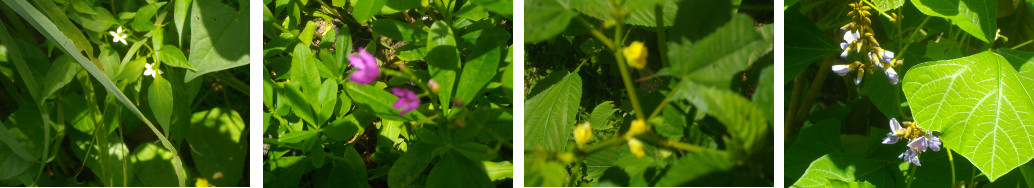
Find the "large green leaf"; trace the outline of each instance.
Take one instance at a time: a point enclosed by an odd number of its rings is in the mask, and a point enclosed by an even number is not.
[[[431,151],[434,149],[431,145],[417,144],[416,145],[403,154],[392,166],[388,174],[388,183],[390,187],[406,187],[421,175],[432,159]]]
[[[177,42],[175,43],[181,47],[184,40],[184,29],[187,22],[187,17],[190,12],[191,4],[192,0],[174,0],[173,17],[174,25],[176,29]]]
[[[352,16],[354,17],[356,21],[360,23],[364,23],[374,16],[373,15],[379,12],[385,4],[387,0],[363,0],[361,1],[354,1],[353,8]]]
[[[494,79],[499,72],[498,67],[502,59],[502,45],[510,37],[501,38],[485,36],[509,36],[506,30],[499,28],[492,28],[482,32],[481,37],[473,51],[467,56],[467,60],[463,66],[461,75],[457,85],[456,98],[460,99],[464,104],[468,104],[486,89],[485,86]]]
[[[1019,166],[1034,158],[1034,128],[1027,128],[1034,125],[1030,114],[1034,112],[1034,95],[1030,95],[1034,89],[1024,85],[1022,78],[1006,59],[990,51],[956,59],[923,63],[912,68],[904,77],[902,87],[919,127],[940,132],[945,147],[952,149],[968,159],[993,181]]]
[[[550,39],[564,31],[572,19],[580,14],[571,9],[570,4],[567,0],[525,0],[524,11],[532,13],[525,18],[524,33],[525,38],[524,42],[529,43],[536,43]]]
[[[668,44],[668,56],[672,66],[672,72],[677,75],[684,75],[690,79],[702,84],[727,88],[732,84],[730,76],[747,68],[753,62],[759,58],[765,53],[771,44],[764,40],[761,34],[753,27],[754,23],[751,18],[745,15],[736,15],[731,20],[711,34],[698,41],[691,41],[683,39]]]
[[[835,180],[848,182],[865,181],[871,182],[876,185],[884,185],[880,187],[900,187],[904,185],[890,183],[888,186],[881,183],[896,181],[886,176],[890,175],[887,171],[892,170],[881,164],[863,159],[849,154],[839,153],[834,153],[823,156],[812,162],[799,181],[793,183],[790,187],[826,187],[829,180]]]
[[[243,176],[245,163],[248,150],[248,144],[246,126],[240,115],[235,110],[224,108],[214,108],[206,111],[195,112],[190,119],[192,132],[187,136],[197,169],[201,177],[207,179],[210,184],[218,186],[236,186]]]
[[[575,71],[567,75],[557,83],[549,87],[540,93],[530,98],[525,104],[525,122],[524,126],[525,138],[525,149],[532,149],[538,147],[542,147],[547,150],[554,151],[560,151],[565,150],[567,144],[572,134],[572,127],[575,122],[578,108],[582,97],[582,81],[580,76]]]
[[[162,186],[171,187],[177,185],[172,160],[172,153],[153,143],[144,143],[136,148],[129,158],[135,168],[134,169],[136,174],[146,174],[146,176],[138,176],[140,183],[138,186]]]
[[[834,119],[830,119],[817,122],[814,125],[804,128],[792,141],[785,152],[784,163],[784,171],[786,178],[784,182],[795,182],[803,175],[813,161],[827,154],[844,152],[844,147],[839,138],[841,121]]]
[[[433,188],[475,187],[479,188],[490,187],[494,187],[485,170],[483,165],[479,163],[463,157],[459,154],[455,152],[449,152],[441,156],[442,157],[430,172],[427,178],[426,188]]]
[[[602,129],[608,127],[608,121],[613,115],[617,111],[614,107],[613,101],[604,101],[595,107],[592,112],[590,116],[590,124],[593,129]]]
[[[162,143],[165,148],[173,152],[173,160],[177,176],[179,180],[179,185],[185,185],[186,177],[186,173],[182,166],[182,162],[176,150],[168,140],[139,110],[110,80],[108,77],[89,60],[81,54],[70,39],[61,33],[54,23],[49,20],[41,13],[24,0],[4,0],[3,2],[25,19],[48,39],[57,43],[61,50],[71,55],[92,76],[104,87],[106,91],[132,112],[146,124]],[[5,28],[1,24],[0,28]]]
[[[453,30],[445,22],[437,21],[432,25],[428,34],[428,40],[426,48],[429,54],[425,58],[428,64],[428,70],[431,76],[440,87],[440,89],[437,94],[440,103],[443,108],[448,109],[451,103],[453,91],[456,85],[456,81],[460,70],[461,62],[456,46],[456,41],[453,34]]]
[[[188,71],[185,76],[184,81],[190,81],[199,76],[208,73],[245,65],[250,61],[248,40],[249,41],[249,14],[247,3],[242,3],[240,11],[236,11],[232,8],[227,6],[220,1],[193,1],[190,19],[190,26],[191,36],[189,60],[190,64],[198,70]]]
[[[163,77],[159,75],[155,77],[148,89],[148,101],[156,119],[163,129],[168,132],[170,128],[174,102],[172,87],[170,83]]]
[[[948,18],[952,23],[968,33],[986,43],[991,43],[996,37],[998,27],[996,23],[997,15],[997,1],[985,0],[911,0],[918,10],[927,15]]]
[[[694,152],[686,155],[685,157],[677,159],[670,167],[665,175],[657,182],[656,186],[672,187],[677,186],[721,186],[731,184],[734,178],[725,173],[734,167],[734,161],[730,158],[728,154],[716,151],[706,151],[702,152]]]
[[[787,34],[786,38],[793,39],[785,41],[785,55],[784,59],[785,65],[783,84],[792,80],[809,66],[823,57],[841,52],[836,43],[817,27],[811,19],[801,13],[796,8],[785,11],[786,19],[785,34]]]
[[[678,3],[679,8],[674,18],[674,24],[679,27],[673,27],[669,37],[671,41],[687,40],[692,42],[696,42],[701,39],[713,33],[720,27],[729,23],[734,14],[732,2],[728,1],[683,1]],[[600,2],[609,2],[607,1],[597,1]],[[674,5],[669,6],[674,8]]]
[[[732,91],[701,85],[689,80],[684,80],[679,91],[681,95],[687,99],[697,108],[715,118],[728,128],[733,140],[739,142],[748,153],[760,148],[759,144],[764,143],[771,133],[764,112],[755,104],[748,99]]]

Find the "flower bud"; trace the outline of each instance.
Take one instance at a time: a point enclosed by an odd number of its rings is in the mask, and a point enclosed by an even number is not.
[[[632,122],[630,127],[628,131],[626,133],[627,136],[632,137],[641,133],[648,131],[649,129],[644,121],[640,119],[637,119]]]
[[[430,90],[434,93],[438,93],[440,89],[440,87],[438,83],[437,83],[432,79],[431,78],[428,82],[428,86]]]
[[[578,147],[583,147],[585,143],[586,143],[591,140],[592,136],[592,130],[589,122],[585,122],[576,126],[573,132],[576,143],[577,143]]]
[[[631,152],[637,156],[637,158],[641,158],[645,155],[645,151],[644,151],[642,142],[636,139],[633,138],[628,140],[628,145],[630,149]]]

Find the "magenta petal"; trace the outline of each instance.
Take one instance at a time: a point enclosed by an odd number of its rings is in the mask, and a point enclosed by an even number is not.
[[[391,92],[400,98],[394,103],[393,108],[401,110],[400,116],[410,112],[416,109],[419,105],[419,99],[416,94],[412,91],[408,89],[402,88],[393,88]]]

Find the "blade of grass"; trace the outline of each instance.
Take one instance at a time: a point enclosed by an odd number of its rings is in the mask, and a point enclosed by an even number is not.
[[[45,100],[45,96],[40,96],[39,91],[41,87],[35,82],[36,78],[33,74],[20,54],[20,50],[18,46],[10,35],[6,28],[6,25],[0,22],[0,40],[10,45],[8,45],[10,49],[16,53],[9,53],[18,71],[26,85],[26,86],[29,91],[33,101],[37,108],[40,112],[43,125],[44,134],[43,145],[43,150],[40,161],[40,171],[38,171],[37,179],[42,176],[42,171],[44,168],[49,155],[50,139],[49,130],[50,132],[49,116],[46,110],[42,104],[43,100]]]
[[[179,186],[185,186],[185,178],[186,174],[183,168],[181,160],[176,149],[166,138],[139,110],[101,71],[79,52],[70,39],[63,35],[50,20],[30,4],[24,0],[4,0],[3,2],[9,6],[23,18],[27,20],[35,28],[42,33],[50,40],[55,42],[61,47],[60,49],[73,56],[73,58],[82,65],[87,72],[101,83],[108,92],[113,95],[145,123],[159,139],[164,147],[172,152],[174,166],[179,182]]]

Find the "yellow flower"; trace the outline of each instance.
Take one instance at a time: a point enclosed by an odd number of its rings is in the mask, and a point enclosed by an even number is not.
[[[586,143],[593,137],[592,132],[589,121],[576,126],[573,132],[575,140],[578,146],[578,147],[582,147]]]
[[[627,136],[632,137],[644,132],[646,132],[650,129],[648,128],[644,120],[638,119],[632,122],[630,127],[628,131],[626,133]]]
[[[198,177],[196,180],[195,187],[214,187],[213,185],[209,184],[209,183],[206,179]]]
[[[645,155],[645,151],[644,151],[642,142],[636,139],[633,138],[628,140],[628,145],[632,153],[634,154],[639,158],[643,157]]]
[[[626,60],[629,65],[638,69],[644,68],[646,64],[646,60],[648,53],[647,49],[643,43],[638,41],[635,41],[630,45],[623,49],[623,55],[625,56]]]

